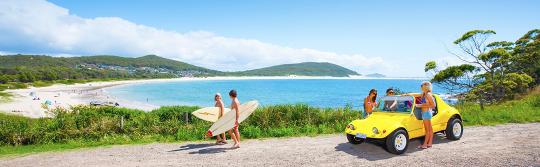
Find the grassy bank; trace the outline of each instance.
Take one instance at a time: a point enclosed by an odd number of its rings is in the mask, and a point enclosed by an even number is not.
[[[484,110],[481,110],[479,105],[474,103],[466,103],[456,106],[463,116],[465,125],[492,125],[510,123],[519,123],[540,122],[540,92],[534,92],[526,96],[525,96],[518,100],[513,100],[501,103],[501,104],[486,106]]]
[[[168,142],[202,140],[206,131],[212,123],[193,118],[190,123],[185,121],[184,116],[197,109],[197,107],[176,106],[172,107],[165,107],[149,112],[123,108],[105,107],[99,108],[87,106],[75,107],[72,111],[58,110],[54,111],[57,117],[33,119],[19,116],[0,114],[0,156],[76,148],[108,145],[156,142]],[[345,125],[352,120],[360,117],[360,113],[347,108],[324,109],[312,107],[302,104],[293,105],[278,105],[259,108],[249,118],[241,124],[240,129],[243,138],[254,138],[298,136],[335,133],[342,132]]]
[[[11,101],[11,98],[13,95],[7,92],[4,92],[0,91],[0,103],[7,102]]]
[[[105,107],[100,108],[85,106],[79,106],[69,112],[62,110],[55,110],[56,117],[35,119],[11,115],[0,114],[0,157],[40,152],[124,144],[135,144],[157,142],[171,142],[204,140],[203,135],[212,123],[193,118],[191,122],[186,122],[184,116],[197,109],[197,107],[177,106],[165,107],[149,112],[123,108]],[[307,136],[323,134],[341,133],[348,122],[360,117],[360,113],[349,108],[339,108],[327,109],[311,107],[303,104],[281,105],[268,106],[257,109],[245,122],[241,123],[240,129],[243,138],[251,139],[273,137]],[[495,105],[487,106],[483,112],[477,104],[467,103],[456,106],[463,115],[465,125],[491,125],[509,123],[517,123],[540,122],[540,93],[533,93],[518,100],[514,100]]]

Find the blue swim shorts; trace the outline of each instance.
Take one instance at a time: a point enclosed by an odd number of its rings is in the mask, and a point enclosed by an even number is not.
[[[426,112],[422,112],[422,119],[425,120],[431,120],[432,118],[432,112],[430,111],[424,111]]]

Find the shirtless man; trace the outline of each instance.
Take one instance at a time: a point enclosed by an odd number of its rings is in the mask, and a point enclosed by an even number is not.
[[[233,140],[234,142],[234,144],[232,148],[239,148],[240,146],[240,134],[238,130],[238,126],[239,126],[238,120],[240,115],[239,109],[240,103],[238,99],[237,98],[237,93],[234,89],[229,92],[229,95],[232,101],[231,108],[231,112],[235,112],[235,125],[233,129],[229,130],[229,134]]]
[[[220,110],[218,118],[221,118],[224,114],[224,106],[221,95],[220,93],[216,93],[215,96],[215,107],[218,107]],[[222,134],[218,135],[217,134],[216,143],[218,145],[227,144],[226,139],[225,133]]]

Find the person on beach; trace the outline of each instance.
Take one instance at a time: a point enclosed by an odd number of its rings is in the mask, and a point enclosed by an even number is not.
[[[364,99],[364,104],[365,118],[369,117],[370,114],[371,116],[374,107],[377,106],[376,98],[377,94],[377,91],[375,89],[371,89],[369,92],[368,96]]]
[[[388,100],[384,100],[383,105],[383,110],[386,111],[396,111],[397,109],[397,100],[390,100],[386,99]],[[394,89],[392,88],[388,88],[386,91],[386,97],[390,96],[394,96]],[[385,99],[384,97],[383,99]]]
[[[218,107],[220,111],[218,117],[219,118],[221,118],[224,114],[224,104],[222,100],[221,94],[220,93],[216,93],[214,98],[215,102],[215,107]],[[219,145],[227,144],[226,140],[226,136],[224,132],[223,134],[217,135],[216,140],[216,144]]]
[[[238,129],[239,125],[238,118],[239,120],[240,113],[239,109],[240,103],[237,97],[237,93],[234,89],[229,92],[229,95],[232,101],[231,108],[231,112],[235,112],[235,125],[233,129],[229,130],[229,134],[235,143],[234,144],[232,148],[239,148],[240,146],[240,134]]]
[[[425,136],[424,143],[421,145],[417,147],[420,149],[426,149],[432,147],[433,133],[433,131],[431,123],[432,113],[433,115],[432,110],[436,107],[435,100],[432,94],[432,85],[429,81],[424,81],[421,85],[422,94],[420,98],[420,103],[415,106],[422,109],[422,118],[425,130]]]

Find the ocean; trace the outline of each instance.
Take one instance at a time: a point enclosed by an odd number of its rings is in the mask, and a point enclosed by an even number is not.
[[[415,79],[251,79],[247,80],[201,80],[158,82],[136,84],[107,88],[107,93],[118,98],[162,106],[178,105],[203,106],[214,106],[214,93],[222,93],[224,103],[228,106],[231,101],[227,93],[232,89],[236,89],[238,93],[238,97],[241,102],[246,102],[250,100],[258,100],[261,105],[285,104],[302,103],[320,107],[344,107],[348,105],[354,108],[361,108],[364,98],[367,96],[370,89],[378,89],[378,97],[384,96],[386,89],[391,87],[399,89],[404,92],[420,92],[420,85],[423,80]],[[447,94],[447,92],[434,85],[434,93],[439,94]]]

